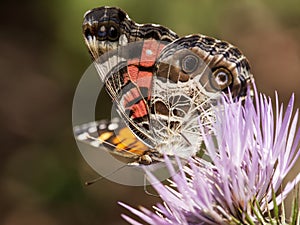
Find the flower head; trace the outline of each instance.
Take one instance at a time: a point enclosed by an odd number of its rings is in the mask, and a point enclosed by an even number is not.
[[[283,180],[299,158],[300,128],[297,132],[298,109],[293,117],[294,95],[290,100],[284,114],[283,105],[279,105],[277,93],[275,104],[275,113],[272,108],[272,101],[264,95],[255,93],[255,104],[249,94],[244,102],[230,99],[223,97],[220,104],[216,109],[216,121],[213,125],[212,132],[207,130],[204,126],[200,124],[201,131],[210,161],[195,157],[189,160],[189,163],[184,167],[176,157],[176,163],[179,168],[176,172],[170,159],[166,157],[165,161],[171,174],[175,174],[172,178],[171,184],[166,186],[161,183],[148,171],[146,172],[152,185],[159,194],[164,203],[154,206],[156,213],[143,208],[139,211],[121,203],[125,207],[145,221],[150,224],[269,224],[271,220],[280,218],[277,213],[272,217],[269,211],[277,208],[288,194],[300,180],[300,172],[293,181],[287,184],[283,191],[276,194],[282,187]],[[295,206],[296,218],[300,224],[299,206]],[[139,223],[125,215],[122,216],[133,225]],[[280,219],[285,220],[284,216]]]

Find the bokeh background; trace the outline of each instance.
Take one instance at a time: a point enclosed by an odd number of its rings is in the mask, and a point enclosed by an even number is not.
[[[0,225],[30,225],[34,224],[47,225],[75,225],[126,224],[120,217],[121,212],[127,212],[118,205],[116,201],[122,201],[132,205],[143,205],[149,207],[160,199],[145,194],[143,187],[130,187],[117,184],[105,179],[89,187],[84,186],[85,181],[97,177],[96,173],[90,168],[80,155],[72,134],[71,111],[73,95],[80,78],[91,62],[81,34],[82,15],[89,9],[103,5],[118,6],[127,11],[131,18],[140,23],[149,22],[163,24],[174,30],[181,36],[193,33],[200,33],[226,40],[240,47],[251,63],[254,76],[259,90],[273,96],[276,89],[279,93],[280,99],[286,103],[292,92],[296,93],[296,106],[300,107],[300,9],[298,0],[267,0],[263,1],[253,0],[245,1],[191,0],[187,1],[177,0],[167,1],[151,0],[113,0],[109,1],[79,0],[50,1],[29,0],[25,1],[0,1],[0,68],[1,72],[0,93],[1,98],[0,109],[1,138],[0,155]],[[110,101],[106,98],[102,101],[103,109],[97,116],[101,118],[110,117]],[[299,165],[290,177],[299,171]]]

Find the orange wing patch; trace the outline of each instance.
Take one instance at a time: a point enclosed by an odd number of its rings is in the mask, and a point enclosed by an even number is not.
[[[134,158],[140,156],[144,155],[145,151],[149,151],[149,148],[136,138],[128,127],[124,127],[117,131],[115,131],[116,133],[110,131],[106,131],[100,134],[98,138],[99,140],[100,138],[101,142],[106,143],[104,142],[111,144],[109,148],[114,148],[113,150],[121,154],[127,155],[127,157],[129,157],[128,155],[132,155]]]

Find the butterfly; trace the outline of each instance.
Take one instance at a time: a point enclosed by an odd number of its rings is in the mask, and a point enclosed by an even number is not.
[[[240,98],[246,95],[246,91],[253,84],[253,79],[248,61],[238,48],[224,41],[198,34],[181,37],[169,29],[160,25],[148,24],[137,24],[121,9],[113,7],[101,7],[89,11],[85,14],[83,24],[83,33],[85,41],[100,76],[113,103],[121,118],[125,122],[125,126],[120,126],[120,122],[115,123],[118,128],[110,130],[107,121],[96,122],[78,127],[75,134],[78,140],[88,141],[92,144],[101,143],[114,155],[125,159],[131,163],[147,165],[157,162],[163,161],[163,155],[176,155],[183,158],[195,155],[200,149],[202,141],[199,129],[199,122],[208,127],[214,122],[214,113],[212,109],[222,93],[229,94],[236,98]]]

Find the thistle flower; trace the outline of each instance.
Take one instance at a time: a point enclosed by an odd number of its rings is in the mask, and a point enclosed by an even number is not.
[[[283,190],[282,184],[283,180],[299,158],[300,130],[297,131],[298,109],[293,117],[294,96],[292,96],[284,114],[282,104],[279,106],[277,93],[275,104],[276,110],[273,112],[271,99],[261,94],[255,93],[255,104],[248,94],[244,103],[223,97],[222,102],[216,110],[216,121],[213,125],[213,132],[208,132],[200,123],[200,128],[210,161],[195,157],[189,160],[189,163],[185,166],[176,158],[176,163],[179,169],[176,171],[170,159],[165,156],[165,161],[170,174],[175,174],[172,178],[169,185],[163,185],[148,170],[146,173],[152,185],[161,197],[163,204],[158,204],[154,207],[155,213],[141,207],[140,211],[120,202],[120,204],[149,224],[165,225],[170,224],[287,224],[284,211],[279,211],[279,206],[283,206],[283,200],[295,187],[300,180],[300,172],[293,181],[287,184]],[[299,199],[295,196],[293,208],[292,218],[289,224],[300,224]],[[121,216],[130,223],[136,225],[140,223],[125,215]]]

